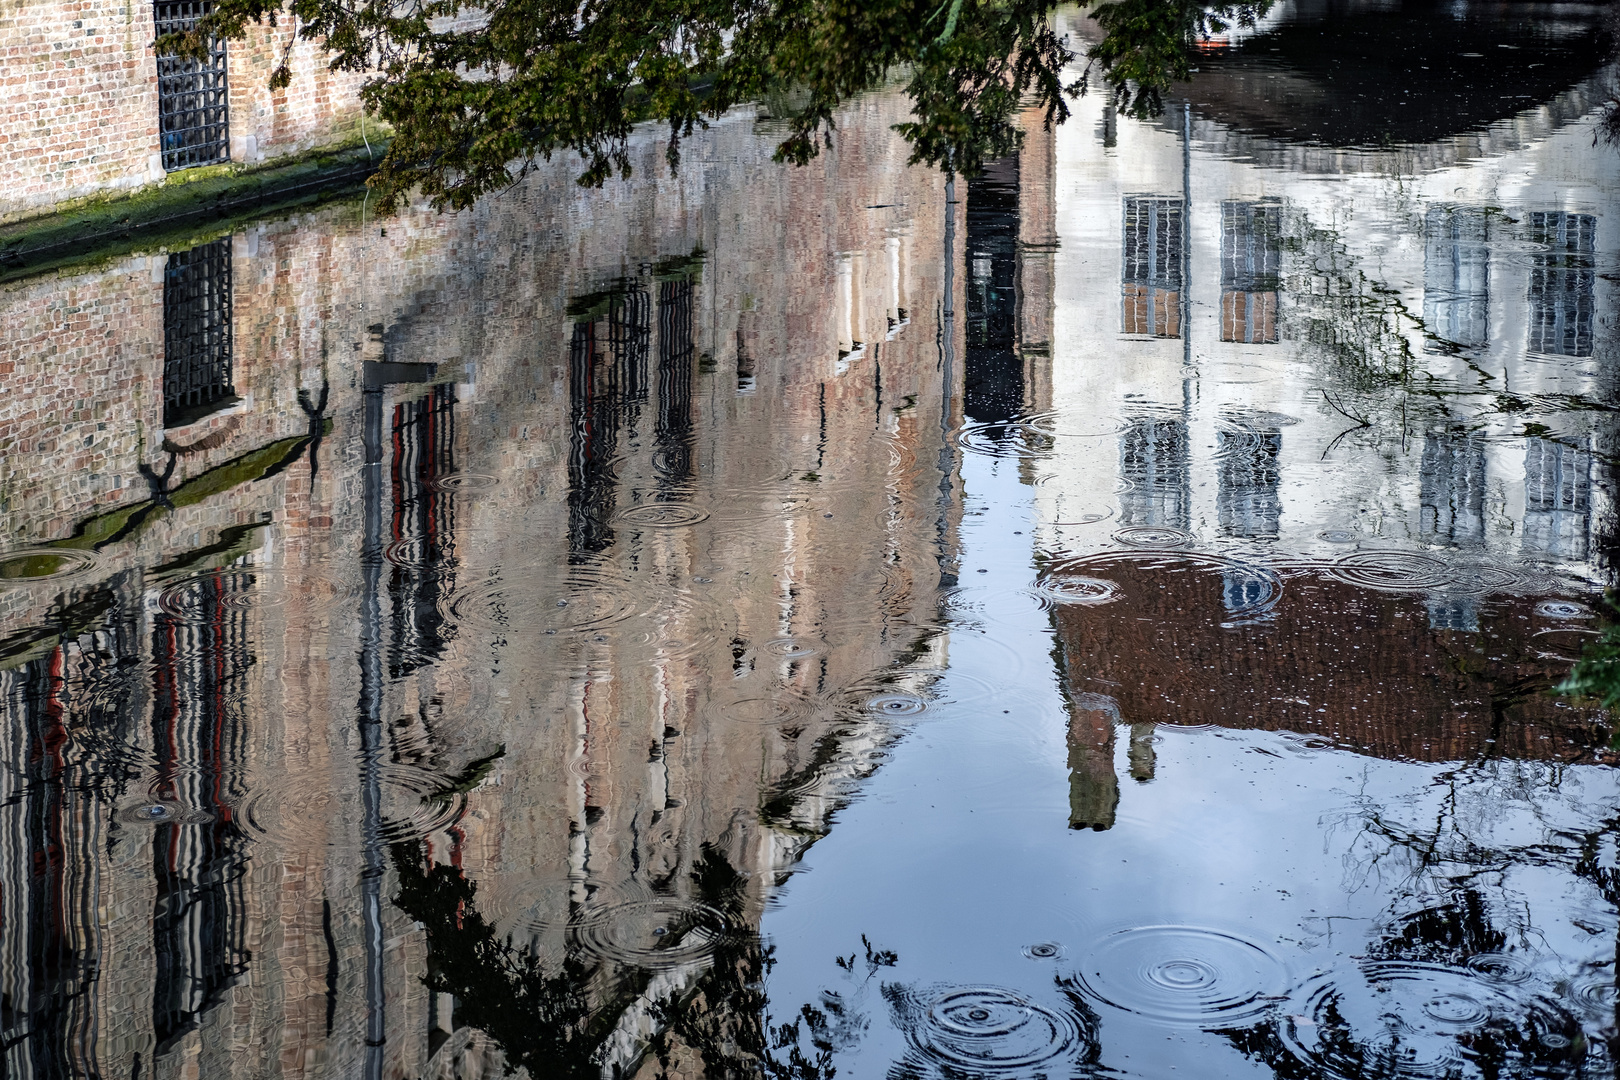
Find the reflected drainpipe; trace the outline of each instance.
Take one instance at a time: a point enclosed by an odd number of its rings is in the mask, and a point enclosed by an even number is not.
[[[957,575],[947,545],[948,526],[952,493],[951,477],[954,463],[951,438],[954,377],[954,248],[956,207],[957,203],[955,174],[953,169],[948,171],[945,189],[946,203],[946,218],[944,234],[944,262],[941,357],[942,386],[939,514],[937,522],[937,539],[941,589],[957,585]]]
[[[381,1080],[386,1035],[381,900],[384,871],[381,832],[380,770],[383,738],[382,719],[382,659],[380,590],[383,525],[383,384],[372,380],[372,365],[368,364],[364,395],[364,535],[362,557],[360,730],[362,755],[361,772],[363,804],[362,834],[364,863],[361,875],[365,961],[366,1041],[364,1076],[367,1080]]]
[[[384,867],[380,773],[384,749],[381,581],[383,567],[384,525],[384,416],[386,387],[393,384],[428,382],[436,376],[436,364],[384,362],[383,325],[371,326],[363,354],[364,445],[362,583],[360,619],[360,708],[363,866],[361,877],[365,959],[366,1043],[364,1079],[382,1080],[386,1031],[384,972],[384,932],[381,908]]]
[[[1191,271],[1191,235],[1192,229],[1191,208],[1190,173],[1191,160],[1190,147],[1191,131],[1190,102],[1184,105],[1183,130],[1182,264],[1181,305],[1181,327],[1184,346],[1184,366],[1190,368],[1192,363],[1191,322],[1191,291],[1193,278]],[[1184,404],[1187,399],[1187,385],[1184,379]]]

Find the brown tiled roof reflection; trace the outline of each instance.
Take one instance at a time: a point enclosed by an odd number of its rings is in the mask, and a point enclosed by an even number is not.
[[[1287,578],[1273,608],[1235,624],[1227,609],[1226,580],[1217,568],[1124,562],[1110,564],[1107,575],[1121,587],[1120,599],[1102,606],[1063,605],[1056,618],[1076,720],[1071,726],[1071,743],[1089,733],[1112,743],[1112,723],[1193,725],[1291,732],[1323,736],[1337,746],[1380,757],[1434,762],[1491,756],[1577,762],[1601,759],[1608,738],[1601,714],[1572,706],[1546,692],[1565,674],[1591,629],[1591,623],[1554,621],[1536,614],[1536,597],[1374,591],[1314,573]],[[1109,723],[1091,722],[1116,709]]]

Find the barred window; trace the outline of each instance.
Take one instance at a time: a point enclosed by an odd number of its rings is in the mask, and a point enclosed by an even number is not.
[[[1579,357],[1592,356],[1595,303],[1595,244],[1596,216],[1555,212],[1534,212],[1527,215],[1529,241],[1546,246],[1546,251],[1533,255],[1529,287],[1530,319],[1528,350],[1533,353]]]
[[[1277,203],[1257,202],[1224,202],[1221,208],[1222,341],[1269,344],[1278,342],[1277,312],[1281,259],[1281,208]]]
[[[1436,206],[1429,209],[1425,219],[1424,320],[1430,332],[1443,342],[1470,348],[1485,346],[1489,338],[1489,220],[1483,208]]]
[[[1124,200],[1122,289],[1123,333],[1175,338],[1180,336],[1179,307],[1183,275],[1182,205],[1178,198],[1131,196]]]
[[[1163,526],[1186,529],[1190,520],[1190,449],[1187,423],[1179,418],[1143,417],[1133,420],[1120,435],[1120,475],[1130,486],[1120,495],[1121,519],[1123,524]]]
[[[173,55],[157,56],[160,145],[164,170],[172,171],[229,160],[226,49],[224,41],[211,40],[205,61]],[[155,0],[154,11],[157,36],[190,31],[202,17],[212,12],[212,0]]]
[[[232,379],[232,326],[231,243],[228,237],[168,257],[164,286],[164,424],[169,427],[180,426],[235,401]]]
[[[1571,560],[1583,560],[1587,557],[1591,507],[1591,476],[1593,456],[1582,439],[1572,444],[1546,439],[1526,439],[1524,546],[1529,553]]]

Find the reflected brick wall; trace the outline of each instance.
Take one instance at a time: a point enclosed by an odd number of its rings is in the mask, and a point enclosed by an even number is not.
[[[1346,749],[1385,758],[1437,762],[1494,756],[1575,762],[1592,760],[1593,714],[1563,704],[1547,692],[1579,652],[1584,625],[1537,615],[1534,599],[1515,596],[1442,596],[1372,591],[1329,578],[1303,575],[1286,579],[1278,602],[1256,623],[1231,627],[1230,584],[1220,571],[1156,569],[1123,561],[1109,565],[1106,575],[1122,587],[1122,599],[1099,607],[1060,607],[1057,622],[1071,692],[1107,696],[1124,723],[1200,725],[1321,735]],[[1099,754],[1112,733],[1091,726],[1080,733]]]

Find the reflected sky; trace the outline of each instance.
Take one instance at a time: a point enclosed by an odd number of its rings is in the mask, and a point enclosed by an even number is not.
[[[1031,122],[1021,153],[955,181],[906,165],[903,97],[875,94],[844,111],[834,148],[801,170],[770,162],[773,121],[738,112],[693,141],[682,174],[660,180],[657,134],[637,134],[638,181],[578,190],[563,163],[460,216],[333,206],[4,286],[0,591],[0,1056],[7,1076],[577,1077],[1592,1077],[1617,1068],[1615,753],[1609,716],[1551,691],[1604,625],[1616,534],[1613,150],[1592,144],[1594,60],[1555,25],[1524,109],[1482,97],[1465,145],[1416,115],[1396,146],[1266,127],[1215,107],[1256,51],[1397,18],[1494,35],[1514,13],[1291,9],[1214,52],[1185,112],[1135,122],[1088,97],[1062,129]],[[1320,54],[1276,58],[1307,82]]]

